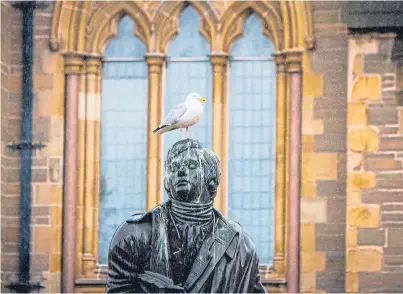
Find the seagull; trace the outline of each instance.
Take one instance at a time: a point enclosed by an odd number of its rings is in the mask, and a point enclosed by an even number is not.
[[[162,134],[169,131],[174,130],[179,128],[182,133],[182,128],[186,128],[186,134],[189,139],[189,133],[188,128],[192,126],[198,122],[203,112],[203,104],[201,104],[207,100],[198,93],[190,93],[186,98],[184,102],[178,104],[173,108],[170,111],[166,117],[163,122],[152,132],[158,134]]]

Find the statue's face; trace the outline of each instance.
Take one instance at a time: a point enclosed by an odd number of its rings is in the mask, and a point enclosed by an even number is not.
[[[196,150],[191,148],[179,154],[173,158],[167,169],[168,175],[168,184],[172,197],[177,200],[181,201],[197,203],[198,202],[207,202],[211,200],[205,182],[205,177],[201,159]]]

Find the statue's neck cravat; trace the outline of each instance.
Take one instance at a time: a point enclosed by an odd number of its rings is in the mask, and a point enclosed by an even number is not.
[[[176,224],[180,225],[184,224],[193,225],[206,226],[211,223],[213,216],[213,202],[211,201],[208,203],[192,203],[184,202],[173,199],[171,199],[171,214]]]

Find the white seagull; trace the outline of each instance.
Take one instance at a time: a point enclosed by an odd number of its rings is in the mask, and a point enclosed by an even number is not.
[[[181,103],[176,105],[168,114],[161,124],[153,131],[153,133],[162,134],[169,131],[174,130],[179,128],[182,132],[182,128],[186,128],[186,134],[189,138],[189,133],[188,128],[192,126],[198,122],[203,112],[203,104],[201,104],[207,100],[198,93],[191,93],[186,97],[185,101]]]

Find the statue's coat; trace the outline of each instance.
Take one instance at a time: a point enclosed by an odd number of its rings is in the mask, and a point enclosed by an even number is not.
[[[190,271],[186,281],[183,287],[187,293],[262,293],[266,292],[260,281],[258,267],[259,262],[257,257],[255,245],[249,237],[244,233],[239,225],[224,218],[218,211],[214,209],[215,223],[211,232],[207,235]],[[137,278],[139,274],[149,271],[163,275],[172,279],[172,269],[169,258],[169,248],[167,228],[169,201],[140,216],[134,216],[122,224],[117,230],[111,242],[109,254],[109,270],[106,293],[125,292],[148,292],[147,288],[141,280]]]

